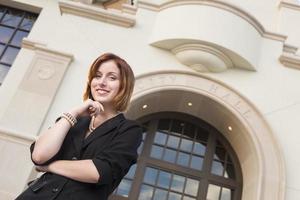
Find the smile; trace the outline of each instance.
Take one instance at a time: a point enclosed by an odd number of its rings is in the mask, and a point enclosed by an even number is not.
[[[98,94],[103,95],[109,93],[109,91],[104,89],[96,89],[96,91]]]

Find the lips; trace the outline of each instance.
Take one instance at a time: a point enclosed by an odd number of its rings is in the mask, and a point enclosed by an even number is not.
[[[105,95],[105,94],[109,93],[109,90],[101,89],[96,89],[96,92],[101,95]]]

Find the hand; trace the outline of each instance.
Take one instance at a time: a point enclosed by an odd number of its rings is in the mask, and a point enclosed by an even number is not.
[[[91,100],[92,99],[88,99],[81,105],[72,110],[70,113],[74,115],[74,117],[91,116],[95,116],[99,114],[99,113],[104,111],[104,107],[103,106],[100,102]]]

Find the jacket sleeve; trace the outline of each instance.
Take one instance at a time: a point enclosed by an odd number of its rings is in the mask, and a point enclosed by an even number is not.
[[[35,162],[34,161],[32,158],[32,154],[35,146],[35,142],[33,142],[30,147],[30,153],[31,157],[30,155],[32,161],[36,166],[40,166],[47,165],[51,163],[56,160],[58,160],[59,155],[60,157],[61,150],[55,155],[47,161],[41,164],[38,164]],[[55,123],[59,121],[61,118],[62,117],[60,117],[56,119],[55,122]]]
[[[98,181],[98,185],[107,184],[111,185],[113,190],[118,184],[121,180],[127,173],[131,165],[135,164],[137,160],[138,155],[137,150],[142,140],[142,128],[134,122],[129,121],[124,125],[121,126],[118,131],[118,135],[113,139],[109,147],[102,151],[98,153],[94,159],[91,159],[96,167],[98,172],[100,176]]]

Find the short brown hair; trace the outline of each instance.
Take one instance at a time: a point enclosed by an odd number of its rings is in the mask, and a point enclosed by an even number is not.
[[[105,53],[101,55],[93,62],[93,63],[90,68],[88,75],[88,80],[87,85],[85,91],[83,95],[83,100],[92,99],[93,99],[91,92],[91,82],[99,68],[102,63],[109,61],[114,61],[120,71],[120,87],[118,93],[115,97],[113,101],[114,105],[118,112],[119,111],[125,111],[128,107],[133,90],[135,81],[134,75],[132,70],[128,63],[123,59],[116,55],[111,53]]]

